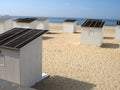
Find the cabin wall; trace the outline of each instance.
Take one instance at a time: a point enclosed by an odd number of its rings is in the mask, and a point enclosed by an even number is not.
[[[45,28],[43,29],[48,30],[49,30],[49,20],[45,20],[44,22],[44,26]]]
[[[49,24],[48,20],[42,21],[36,20],[30,23],[19,23],[14,21],[14,23],[13,27],[24,28],[38,29],[47,30],[49,29],[49,25],[47,24]]]
[[[81,43],[84,44],[92,45],[101,46],[103,42],[103,29],[101,28],[89,28],[85,27],[87,28],[81,28]]]
[[[13,28],[13,24],[11,19],[1,22],[0,23],[0,34],[5,32],[6,31],[7,31]]]
[[[4,23],[0,23],[0,34],[4,32]]]
[[[20,66],[21,64],[20,68],[21,67],[20,71],[21,69],[20,73],[21,71],[21,85],[30,87],[31,86],[35,84],[35,83],[40,81],[42,78],[42,37],[39,37],[20,49]]]
[[[68,22],[64,22],[63,25],[63,30],[67,32],[76,32],[76,22],[74,23]]]
[[[5,26],[4,27],[5,31],[11,30],[13,27],[13,21],[10,19],[5,21]]]
[[[35,21],[34,21],[30,24],[30,28],[35,29],[36,29],[36,28],[39,23],[36,19]]]
[[[42,21],[36,20],[38,21],[33,22],[34,24],[32,25],[30,25],[36,29],[47,30],[49,29],[48,23],[48,20]]]
[[[116,39],[120,40],[120,25],[118,25],[116,26],[115,35],[115,39]]]
[[[6,80],[14,83],[20,84],[20,75],[19,60],[19,51],[16,51],[8,49],[4,49],[0,48],[1,53],[0,56],[0,62],[1,60],[0,65],[0,79]]]
[[[14,28],[17,28],[15,27],[20,28],[30,28],[30,23],[22,23],[14,22]]]

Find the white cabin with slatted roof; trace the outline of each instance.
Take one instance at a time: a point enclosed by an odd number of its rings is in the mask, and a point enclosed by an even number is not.
[[[15,27],[22,28],[28,28],[35,29],[48,30],[49,28],[48,23],[49,25],[49,20],[46,18],[19,18],[15,20],[14,21],[14,27],[17,28]]]
[[[117,21],[116,26],[115,35],[115,39],[120,40],[120,21]]]
[[[13,29],[1,34],[0,37],[0,79],[6,80],[20,85],[29,87],[33,85],[37,82],[41,80],[42,80],[42,36],[47,30],[26,29],[20,28],[15,28]]]
[[[63,26],[63,30],[67,32],[72,32],[73,33],[77,32],[76,27],[77,25],[77,21],[72,19],[68,19],[64,21]]]
[[[100,46],[103,44],[103,32],[104,34],[103,26],[105,22],[101,20],[93,19],[87,19],[81,26],[81,44],[91,45]]]

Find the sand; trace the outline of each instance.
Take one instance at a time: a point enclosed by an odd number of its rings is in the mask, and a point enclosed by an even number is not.
[[[50,33],[43,36],[43,65],[43,72],[47,73],[51,75],[51,77],[47,79],[42,83],[37,83],[34,87],[39,90],[120,90],[120,50],[119,45],[120,41],[114,39],[115,27],[104,27],[105,32],[104,35],[104,43],[102,47],[99,47],[90,45],[86,45],[80,44],[80,26],[77,27],[78,32],[73,34],[73,33],[64,32],[62,29],[62,24],[51,24],[49,25],[50,29]]]

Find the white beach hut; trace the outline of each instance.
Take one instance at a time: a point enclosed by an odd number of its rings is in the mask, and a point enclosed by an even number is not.
[[[46,18],[38,18],[36,22],[37,23],[36,28],[36,29],[49,30],[49,20]]]
[[[47,30],[50,28],[48,26],[49,20],[44,18],[19,18],[15,20],[14,21],[14,27],[25,28],[38,29]]]
[[[41,80],[42,80],[42,35],[48,30],[38,30],[18,28],[15,28],[1,34],[0,37],[0,79],[6,80],[12,82],[13,82],[22,86],[26,86],[29,87],[33,85],[37,82]]]
[[[117,21],[115,34],[115,39],[116,39],[120,40],[120,21]]]
[[[103,42],[103,31],[105,30],[102,29],[105,22],[101,20],[91,19],[86,20],[82,25],[81,28],[81,43],[84,44],[92,45],[101,46]]]
[[[76,32],[76,28],[77,22],[76,20],[72,20],[68,19],[64,21],[63,26],[63,30],[67,32]]]
[[[0,34],[13,28],[13,24],[12,19],[8,16],[4,16],[0,18]]]

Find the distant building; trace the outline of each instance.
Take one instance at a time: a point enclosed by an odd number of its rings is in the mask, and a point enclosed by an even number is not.
[[[42,80],[42,35],[48,30],[36,30],[19,28],[15,28],[13,29],[1,34],[0,37],[0,79],[6,80],[20,85],[29,87],[33,85],[37,82],[41,80]]]
[[[12,19],[8,16],[3,16],[1,17],[0,18],[0,34],[13,28],[13,24]]]
[[[101,46],[103,42],[103,31],[105,30],[102,29],[105,22],[101,20],[91,19],[89,19],[85,21],[81,26],[81,43],[83,44],[92,45]]]
[[[115,38],[116,39],[120,40],[120,21],[117,21],[116,25]]]
[[[15,20],[14,21],[14,27],[22,28],[26,28],[37,29],[48,30],[49,28],[48,23],[49,25],[49,23],[48,19],[42,18],[19,18]]]
[[[64,21],[63,26],[63,30],[67,32],[74,32],[72,33],[76,32],[77,21],[76,20],[72,20],[68,19]]]

